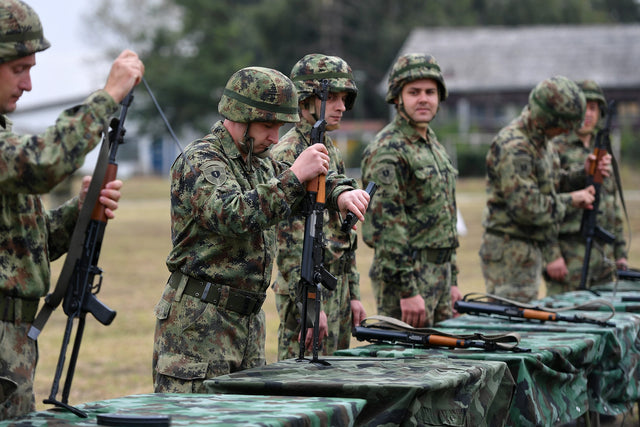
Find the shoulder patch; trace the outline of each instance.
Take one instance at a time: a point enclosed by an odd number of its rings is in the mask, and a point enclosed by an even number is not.
[[[532,166],[530,158],[524,158],[514,158],[514,166],[516,174],[523,177],[527,177],[531,175],[532,171]]]
[[[223,162],[215,161],[211,161],[204,164],[201,169],[203,175],[207,181],[213,185],[219,186],[225,183],[227,179],[226,167]]]
[[[395,170],[394,165],[387,163],[383,163],[377,168],[376,173],[376,179],[382,184],[388,185],[394,182],[395,178]]]

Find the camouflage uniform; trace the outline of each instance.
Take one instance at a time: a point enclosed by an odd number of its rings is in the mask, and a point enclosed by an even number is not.
[[[597,218],[597,224],[615,235],[616,239],[613,245],[599,242],[595,239],[591,254],[587,287],[612,282],[616,269],[615,260],[627,257],[622,210],[617,198],[617,186],[614,177],[605,177],[600,190],[599,211]],[[554,295],[578,289],[580,283],[585,252],[585,238],[580,231],[583,210],[569,206],[559,230],[559,246],[569,272],[566,278],[562,282],[555,281],[545,275],[547,295]],[[586,157],[593,151],[593,147],[587,148],[575,132],[568,135],[562,135],[552,140],[559,154],[560,167],[565,170],[583,168]],[[606,101],[600,87],[594,81],[585,81],[579,83],[587,101],[597,101],[600,105],[600,109],[602,116],[606,110]],[[591,145],[595,144],[596,130],[591,135]]]
[[[117,105],[105,91],[99,91],[91,96],[82,104],[62,113],[54,125],[40,135],[17,135],[11,131],[11,123],[6,116],[0,114],[0,211],[0,322],[2,326],[0,352],[0,419],[12,418],[34,410],[33,380],[37,358],[37,343],[27,338],[27,333],[36,314],[39,299],[48,293],[50,281],[50,260],[54,260],[66,253],[79,211],[77,197],[56,209],[45,210],[39,195],[47,192],[81,166],[85,155],[100,142],[100,137]],[[16,0],[3,1],[0,10],[0,65],[46,49],[51,45],[42,35],[42,29],[38,16],[29,6]]]
[[[204,379],[265,364],[265,316],[261,308],[271,278],[273,257],[276,249],[276,223],[301,208],[306,191],[287,164],[256,156],[247,156],[246,162],[222,122],[217,122],[207,136],[191,143],[171,167],[171,211],[173,248],[168,256],[167,265],[172,274],[155,309],[157,320],[153,359],[155,392],[203,392],[202,383]],[[219,113],[228,120],[243,123],[258,121],[297,122],[298,118],[295,88],[288,78],[277,71],[258,67],[248,67],[237,72],[229,79],[219,106]],[[343,191],[352,189],[353,181],[334,174],[327,179],[328,207],[337,210],[337,197]],[[252,144],[250,137],[237,144]],[[196,170],[191,170],[185,156]]]
[[[574,129],[580,125],[585,109],[585,97],[574,83],[560,75],[541,82],[531,91],[528,104],[519,116],[499,132],[493,141],[486,158],[487,174],[487,204],[483,213],[483,225],[485,229],[479,254],[487,292],[503,297],[526,302],[537,298],[542,266],[562,256],[557,241],[558,227],[571,203],[571,194],[557,194],[555,188],[557,182],[564,188],[580,188],[584,186],[586,175],[583,168],[566,173],[553,167],[558,161],[554,148],[548,144],[545,131],[551,128]]]
[[[457,286],[457,271],[455,250],[458,246],[455,190],[457,171],[431,128],[427,128],[427,139],[423,138],[404,114],[397,114],[395,119],[377,134],[375,140],[365,150],[362,162],[363,186],[372,180],[380,186],[369,206],[362,228],[364,242],[375,249],[370,275],[377,302],[377,313],[401,319],[400,299],[420,295],[425,299],[427,326],[452,316],[450,286]],[[389,80],[388,102],[392,103],[406,82],[429,78],[438,82],[440,99],[445,100],[447,92],[435,58],[427,55],[410,54],[400,58],[393,67]]]
[[[352,319],[350,300],[360,300],[359,279],[355,258],[357,236],[354,230],[344,233],[340,230],[341,220],[339,212],[325,210],[323,224],[326,241],[324,267],[338,279],[338,285],[334,291],[323,290],[322,301],[328,324],[328,335],[321,343],[321,353],[327,355],[338,349],[348,348],[350,343]],[[278,360],[299,356],[300,313],[296,305],[304,236],[305,220],[304,216],[295,216],[281,222],[277,228],[278,248],[277,261],[278,275],[272,286],[276,296],[276,306],[280,320],[278,331]],[[300,104],[314,99],[315,95],[313,89],[320,86],[320,80],[328,76],[331,92],[348,92],[346,109],[350,109],[353,104],[357,90],[349,66],[341,58],[316,54],[310,54],[301,59],[292,69],[291,78],[296,86]],[[271,153],[276,160],[292,163],[302,151],[311,145],[312,124],[304,118],[282,137]],[[341,153],[325,132],[324,144],[330,155],[329,170],[344,174],[345,168]]]

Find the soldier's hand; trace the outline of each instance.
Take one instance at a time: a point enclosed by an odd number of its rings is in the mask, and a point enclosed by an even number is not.
[[[114,212],[118,207],[118,202],[121,196],[120,190],[123,186],[123,182],[117,179],[107,183],[103,189],[101,189],[98,201],[105,206],[105,214],[108,219],[112,219],[116,216]],[[78,199],[78,204],[79,210],[81,210],[87,195],[91,180],[91,176],[84,176],[82,182],[81,188]]]
[[[610,176],[611,172],[611,167],[612,159],[611,155],[607,153],[603,156],[601,158],[596,167],[599,173],[604,177]],[[588,156],[585,162],[585,171],[589,172],[591,170],[591,166],[596,160],[596,156],[592,153],[588,155]]]
[[[402,315],[402,321],[414,327],[424,327],[426,320],[426,313],[424,300],[421,295],[415,295],[417,296],[406,298],[401,298],[400,303]]]
[[[463,296],[458,287],[459,286],[451,286],[450,294],[452,307],[453,317],[458,317],[460,314],[456,311],[454,307],[456,302],[462,300]]]
[[[319,315],[319,340],[318,338],[319,343],[322,343],[323,339],[328,336],[328,323],[326,313],[322,310]],[[313,351],[313,328],[308,328],[307,333],[305,339],[305,345],[306,351]],[[299,336],[299,341],[301,338],[301,333]]]
[[[620,258],[615,261],[617,269],[622,270],[628,270],[628,262],[626,258],[625,257],[621,257],[623,258]]]
[[[330,157],[326,148],[323,144],[318,143],[311,146],[304,150],[295,160],[290,169],[295,174],[299,181],[303,183],[315,178],[319,175],[328,173]]]
[[[595,199],[595,189],[592,185],[584,189],[575,191],[570,193],[571,197],[571,202],[573,207],[585,209],[593,209],[593,203]]]
[[[568,273],[568,269],[565,262],[564,258],[560,257],[555,260],[547,264],[546,271],[550,278],[555,281],[560,282],[564,281]]]
[[[370,199],[369,194],[363,190],[358,189],[342,192],[338,197],[337,203],[343,217],[346,217],[348,212],[353,212],[360,221],[364,223],[364,213],[366,212]],[[354,229],[357,229],[354,224]]]
[[[105,85],[104,90],[111,95],[116,102],[120,103],[136,84],[140,82],[144,74],[144,65],[136,53],[129,50],[124,50],[116,59],[113,63]]]
[[[353,299],[349,301],[352,314],[352,327],[360,326],[361,323],[367,316],[366,312],[362,303],[358,300]]]

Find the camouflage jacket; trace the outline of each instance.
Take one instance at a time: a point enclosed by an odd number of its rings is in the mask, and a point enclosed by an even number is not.
[[[265,292],[270,283],[273,261],[276,251],[276,236],[275,225],[281,220],[300,211],[306,191],[304,187],[289,169],[290,165],[270,158],[262,159],[252,156],[252,173],[248,168],[229,133],[220,121],[213,126],[210,134],[189,144],[185,150],[185,155],[197,171],[194,175],[181,155],[171,167],[171,234],[173,245],[167,260],[168,269],[172,272],[178,270],[187,275],[214,283],[252,292]],[[337,209],[337,199],[340,193],[353,188],[354,181],[334,174],[327,177],[327,204],[329,209]]]
[[[557,184],[560,188],[583,188],[586,177],[584,168],[566,172],[554,167],[559,161],[555,149],[531,123],[529,110],[526,106],[521,115],[500,131],[494,139],[486,156],[487,178],[487,204],[483,213],[483,226],[487,229],[505,233],[515,237],[538,242],[543,250],[544,261],[547,263],[561,257],[561,252],[557,243],[559,224],[564,218],[567,207],[571,205],[571,196],[567,193],[558,194],[555,189]]]
[[[0,231],[0,291],[24,298],[40,298],[48,292],[50,281],[50,260],[54,260],[66,253],[79,211],[76,198],[53,210],[45,210],[39,194],[45,194],[82,165],[85,155],[100,142],[102,133],[108,124],[108,118],[116,111],[117,105],[112,98],[103,91],[97,91],[82,104],[64,111],[58,118],[55,125],[51,126],[42,135],[17,135],[11,131],[11,122],[4,116],[0,116]]]
[[[600,188],[599,212],[597,216],[597,224],[615,235],[614,251],[615,259],[627,258],[626,243],[624,233],[624,222],[622,209],[617,197],[617,186],[614,177],[604,177],[603,183]],[[557,137],[552,140],[559,154],[560,167],[565,170],[570,170],[584,167],[585,158],[594,150],[585,147],[583,143],[575,133]],[[559,231],[562,234],[572,234],[579,233],[583,214],[583,210],[569,206]],[[595,132],[592,136],[591,141],[595,142]]]
[[[362,166],[363,186],[372,180],[380,186],[368,208],[362,228],[363,241],[375,249],[375,262],[388,271],[396,271],[401,279],[401,286],[407,287],[413,270],[414,252],[426,248],[458,248],[455,190],[457,173],[444,148],[439,143],[434,132],[429,127],[426,140],[399,114],[396,118],[377,134],[375,139],[366,149],[363,155]],[[456,272],[454,257],[452,272]],[[455,273],[451,285],[456,284]]]
[[[305,216],[297,215],[279,223],[277,229],[278,251],[277,258],[278,274],[273,288],[276,293],[288,294],[295,299],[296,287],[301,275],[300,268],[303,246],[305,223]],[[325,266],[331,265],[338,261],[347,251],[356,249],[357,234],[354,230],[344,233],[340,230],[342,220],[339,212],[334,210],[325,210],[323,222],[326,242],[325,251]],[[303,119],[287,132],[272,150],[272,158],[292,164],[303,150],[312,145],[310,140],[311,136],[312,126],[309,122]],[[329,153],[330,159],[329,170],[334,171],[341,175],[345,175],[345,168],[341,153],[326,133],[324,143]],[[351,299],[360,299],[359,284],[359,274],[356,267],[354,257],[349,275],[349,286]]]

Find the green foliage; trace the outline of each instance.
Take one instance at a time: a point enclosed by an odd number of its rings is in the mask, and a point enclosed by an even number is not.
[[[91,23],[91,32],[100,34],[100,44],[109,39],[104,33],[110,32],[118,37],[116,44],[132,46],[142,57],[146,65],[146,78],[175,128],[208,129],[217,113],[217,104],[227,79],[240,68],[252,65],[272,67],[288,74],[297,60],[309,53],[321,53],[340,56],[350,64],[354,72],[359,90],[358,98],[349,118],[361,119],[386,118],[388,111],[379,87],[406,37],[414,27],[623,22],[640,21],[639,5],[635,0],[380,0],[335,0],[331,1],[303,0],[135,0],[101,0]],[[149,131],[164,129],[148,101],[145,109],[136,108],[135,113]],[[127,14],[115,14],[114,10],[126,10]]]

